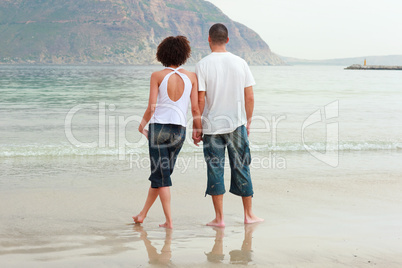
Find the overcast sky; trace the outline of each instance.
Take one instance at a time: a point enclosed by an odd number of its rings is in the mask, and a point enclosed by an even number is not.
[[[324,59],[349,57],[402,54],[402,0],[338,0],[334,1],[320,0],[208,0],[219,8],[232,19],[245,25],[257,32],[268,44],[273,52],[285,56],[308,59]]]

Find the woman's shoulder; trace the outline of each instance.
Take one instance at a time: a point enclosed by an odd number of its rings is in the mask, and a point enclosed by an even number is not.
[[[162,70],[156,71],[151,74],[151,79],[155,79],[159,81],[162,81],[164,78],[169,72],[168,70],[164,69]]]
[[[152,73],[152,76],[163,76],[172,71],[168,70],[169,69],[161,69],[163,70],[156,71]]]
[[[183,73],[188,76],[191,80],[196,79],[196,73],[194,72],[189,71],[183,68],[182,67],[179,71]]]

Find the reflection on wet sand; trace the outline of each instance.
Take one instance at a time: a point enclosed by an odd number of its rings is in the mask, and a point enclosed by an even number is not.
[[[216,231],[215,242],[213,247],[210,253],[205,253],[207,257],[207,260],[211,262],[219,262],[223,261],[224,257],[223,250],[223,242],[224,232],[224,228],[218,227],[211,227]]]
[[[256,228],[260,223],[254,223],[252,224],[246,224],[244,227],[244,239],[240,250],[232,250],[229,252],[230,258],[230,264],[247,264],[252,261],[252,235]],[[213,229],[216,231],[215,242],[211,252],[207,253],[206,252],[207,260],[211,262],[221,262],[224,260],[223,247],[224,228],[220,228],[214,227]]]
[[[156,248],[155,247],[151,245],[151,241],[147,238],[147,233],[140,224],[135,224],[134,227],[134,231],[140,233],[140,239],[143,241],[147,251],[150,265],[151,264],[159,264],[166,265],[170,263],[172,255],[171,250],[172,233],[172,229],[165,229],[166,233],[164,245],[162,249],[161,248],[161,253],[158,253]]]
[[[244,233],[244,238],[241,249],[239,250],[233,250],[229,252],[230,256],[230,263],[235,264],[248,264],[251,260],[252,262],[252,235],[256,228],[260,223],[254,223],[252,224],[245,224],[244,228],[245,234]]]

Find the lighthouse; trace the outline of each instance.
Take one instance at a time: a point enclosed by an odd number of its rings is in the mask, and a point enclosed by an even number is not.
[[[364,59],[364,66],[366,66],[366,59]]]

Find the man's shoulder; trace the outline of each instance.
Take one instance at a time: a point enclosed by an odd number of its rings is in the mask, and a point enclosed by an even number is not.
[[[198,61],[197,65],[199,66],[204,64],[212,60],[213,58],[213,54],[210,54],[204,57],[199,61]]]
[[[199,66],[206,65],[211,63],[215,63],[217,61],[222,61],[220,60],[225,59],[224,61],[230,60],[231,61],[236,61],[244,63],[246,63],[246,61],[242,58],[230,52],[225,52],[227,53],[220,53],[218,54],[212,53],[206,56],[200,60],[197,64]]]
[[[236,60],[244,64],[247,64],[246,60],[245,60],[241,57],[232,53],[230,53],[232,58],[235,60]]]

